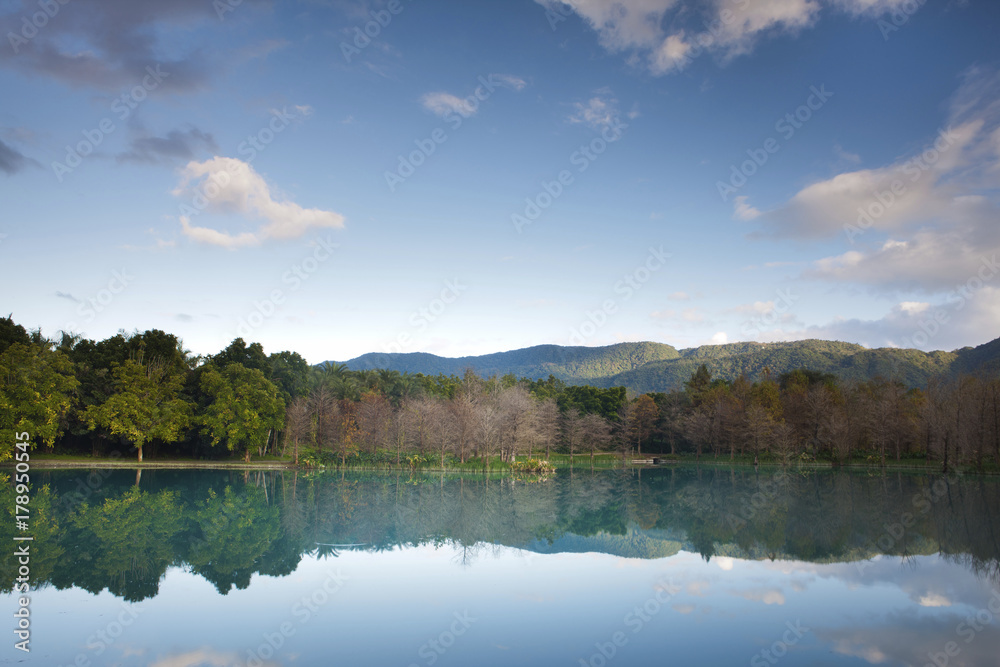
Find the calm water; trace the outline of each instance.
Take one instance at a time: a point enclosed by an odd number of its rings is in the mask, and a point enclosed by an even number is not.
[[[623,665],[999,665],[1000,657],[1000,480],[988,477],[826,473],[681,468],[655,471],[563,471],[546,481],[432,475],[259,473],[195,471],[91,471],[33,472],[31,543],[31,654],[14,649],[16,558],[0,558],[6,625],[0,660],[39,665],[273,666],[344,665]],[[14,520],[9,509],[0,537],[13,546]]]

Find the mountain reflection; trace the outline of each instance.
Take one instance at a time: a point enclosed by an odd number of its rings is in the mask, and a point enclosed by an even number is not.
[[[63,589],[75,586],[96,594],[105,589],[128,602],[154,597],[168,567],[182,567],[212,583],[221,594],[248,587],[254,574],[282,577],[294,572],[304,555],[336,556],[345,549],[375,551],[422,545],[456,545],[461,563],[468,564],[487,551],[511,548],[540,553],[598,552],[639,559],[663,558],[688,550],[709,559],[792,560],[808,563],[846,563],[862,577],[879,562],[869,560],[883,553],[905,559],[939,553],[995,585],[998,581],[1000,482],[990,477],[781,471],[685,467],[667,470],[562,472],[545,481],[475,476],[343,473],[308,475],[298,472],[144,471],[141,479],[129,471],[53,471],[34,474],[32,583]],[[16,562],[8,556],[0,564],[3,592],[10,592],[16,576]],[[830,636],[831,641],[863,650],[865,637]],[[3,520],[0,538],[11,542],[14,520]],[[12,487],[5,485],[6,508],[14,507]]]

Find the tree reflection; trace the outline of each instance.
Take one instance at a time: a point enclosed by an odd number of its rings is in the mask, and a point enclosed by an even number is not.
[[[248,587],[254,574],[285,576],[296,570],[303,556],[334,557],[345,548],[377,552],[418,545],[452,545],[461,564],[512,548],[538,552],[595,551],[636,558],[660,558],[684,549],[708,559],[716,556],[825,562],[866,560],[881,553],[905,558],[940,553],[987,580],[1000,583],[1000,479],[891,472],[877,475],[794,471],[770,472],[715,467],[643,471],[565,471],[545,481],[486,476],[361,473],[307,474],[296,472],[244,473],[147,471],[137,485],[134,472],[115,471],[87,498],[74,497],[84,471],[47,472],[32,495],[32,585],[76,586],[93,593],[105,590],[132,602],[155,596],[169,566],[183,567],[205,578],[222,594]],[[8,556],[0,560],[0,578],[5,592],[11,591],[17,577],[17,561]],[[15,523],[13,515],[0,522],[0,538],[12,542]],[[14,491],[9,481],[2,486],[6,511],[12,512]]]

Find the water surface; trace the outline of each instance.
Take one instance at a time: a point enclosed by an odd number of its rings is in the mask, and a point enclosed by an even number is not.
[[[1000,483],[989,477],[680,467],[641,471],[562,471],[548,480],[453,475],[200,471],[66,471],[34,472],[31,578],[31,654],[16,651],[8,629],[0,659],[40,665],[154,665],[165,667],[248,665],[866,665],[1000,665]],[[0,559],[5,609],[16,610],[16,558]],[[14,520],[8,516],[0,532],[13,545]]]

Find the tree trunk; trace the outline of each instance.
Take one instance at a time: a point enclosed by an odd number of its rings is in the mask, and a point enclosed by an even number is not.
[[[137,446],[138,454],[138,462],[142,464],[143,458],[143,449],[141,445]]]

